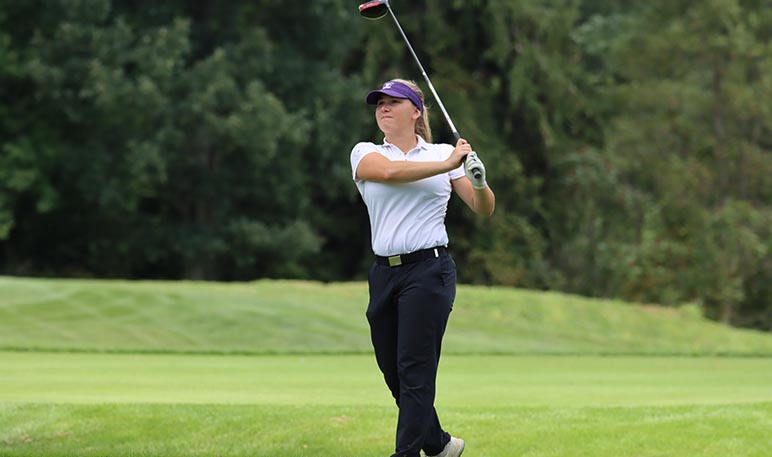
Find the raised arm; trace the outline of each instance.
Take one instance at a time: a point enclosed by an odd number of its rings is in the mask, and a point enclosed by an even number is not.
[[[467,177],[462,177],[452,181],[453,190],[457,193],[472,211],[479,215],[487,216],[491,216],[495,209],[495,196],[491,189],[487,185],[482,189],[475,189]]]
[[[420,162],[406,161],[392,161],[380,154],[376,153],[370,153],[362,158],[357,168],[356,175],[357,179],[368,181],[374,181],[388,183],[403,183],[416,181],[447,172],[457,167],[458,163],[452,163],[449,159],[445,161]]]
[[[393,161],[376,152],[369,153],[362,158],[357,166],[356,179],[388,183],[401,183],[412,182],[448,172],[460,166],[465,156],[471,151],[468,145],[459,143],[448,158],[443,161],[416,162],[412,161]]]

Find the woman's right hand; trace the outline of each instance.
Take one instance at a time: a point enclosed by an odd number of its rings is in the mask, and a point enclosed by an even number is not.
[[[468,154],[472,152],[472,147],[467,141],[463,139],[459,139],[455,147],[447,161],[451,165],[450,170],[457,168],[463,164],[465,158]]]

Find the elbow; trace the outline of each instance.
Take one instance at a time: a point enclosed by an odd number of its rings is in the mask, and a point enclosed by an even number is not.
[[[379,180],[382,182],[387,183],[391,183],[395,181],[396,179],[395,172],[393,169],[388,168],[384,169],[383,169],[380,175]]]
[[[495,206],[485,207],[477,206],[473,206],[475,207],[472,207],[474,213],[480,216],[486,217],[490,217],[494,214]]]
[[[488,191],[490,196],[489,203],[486,209],[488,210],[483,214],[487,217],[489,217],[493,216],[495,209],[496,205],[496,201],[495,196],[492,191],[491,192],[489,188]]]
[[[377,172],[373,172],[363,173],[357,175],[358,178],[366,181],[370,181],[384,183],[392,183],[396,181],[395,175],[392,171],[388,170],[378,170]]]
[[[357,170],[356,176],[359,180],[386,183],[392,183],[398,181],[398,170],[387,161],[387,164],[366,162],[360,165]]]
[[[392,184],[405,182],[400,173],[399,169],[396,167],[390,166],[382,169],[380,173],[379,179],[380,182]]]
[[[495,199],[491,193],[490,198],[478,199],[475,200],[473,208],[475,213],[481,216],[486,217],[491,217],[494,213],[496,204],[495,203]]]

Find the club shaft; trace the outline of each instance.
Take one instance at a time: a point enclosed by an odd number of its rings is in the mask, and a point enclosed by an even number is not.
[[[417,64],[431,92],[446,120],[456,141],[461,138],[449,115],[421,63],[411,44],[401,26],[396,16],[390,6],[388,2],[385,3],[392,18]]]
[[[388,11],[404,40],[406,44],[421,72],[432,94],[445,118],[454,138],[454,143],[457,143],[460,138],[461,138],[446,109],[429,78],[427,73],[423,67],[408,38],[401,26],[388,1],[385,2]],[[481,178],[481,171],[476,168],[471,170],[475,178]],[[466,157],[464,157],[464,161],[466,161]]]

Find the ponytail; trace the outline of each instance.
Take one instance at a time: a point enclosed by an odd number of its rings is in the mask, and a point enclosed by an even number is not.
[[[424,105],[424,111],[421,116],[416,122],[415,126],[415,130],[416,134],[420,135],[426,142],[431,143],[432,139],[431,129],[429,123],[429,114],[426,105]]]
[[[429,119],[428,107],[426,106],[425,99],[423,92],[417,84],[413,81],[402,79],[394,79],[393,81],[399,82],[405,84],[418,94],[424,107],[423,113],[421,115],[416,121],[415,126],[415,133],[423,138],[428,143],[432,143],[432,137]]]

